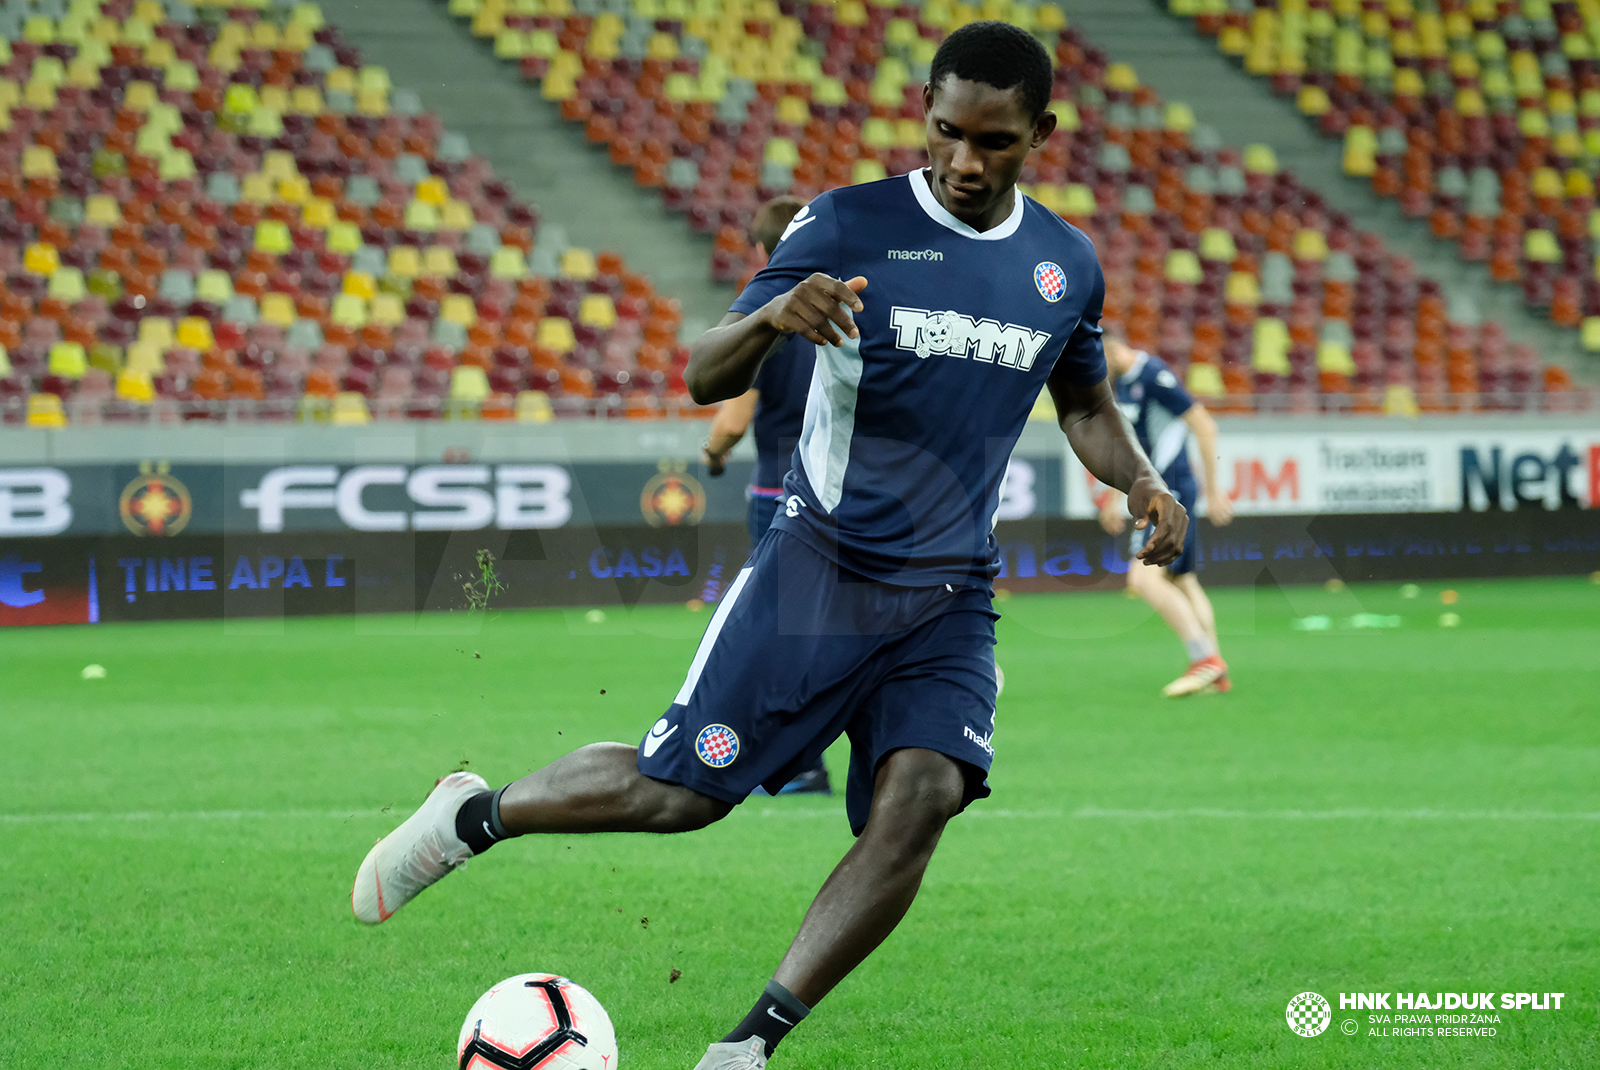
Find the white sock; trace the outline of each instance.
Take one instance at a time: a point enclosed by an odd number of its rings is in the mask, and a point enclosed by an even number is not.
[[[1185,648],[1192,662],[1202,660],[1217,654],[1216,648],[1207,637],[1184,641]]]

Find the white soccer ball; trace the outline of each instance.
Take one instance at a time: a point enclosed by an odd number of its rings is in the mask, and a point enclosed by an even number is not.
[[[468,1013],[458,1040],[458,1070],[615,1070],[619,1061],[614,1029],[604,1008],[588,991],[564,977],[531,972],[501,981],[480,997]]]

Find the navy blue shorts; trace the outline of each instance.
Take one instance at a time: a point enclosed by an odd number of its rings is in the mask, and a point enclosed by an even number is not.
[[[770,497],[752,493],[749,497],[747,524],[750,536],[752,550],[760,542],[775,518],[780,497]]]
[[[675,701],[640,743],[639,771],[736,805],[760,785],[772,794],[810,765],[843,733],[849,736],[852,750],[846,796],[849,825],[859,835],[869,816],[876,773],[891,751],[909,747],[932,749],[956,760],[966,776],[963,806],[991,794],[985,778],[992,761],[996,686],[993,651],[995,615],[988,590],[949,587],[907,588],[873,581],[847,571],[789,533],[774,531],[761,541],[717,608]]]
[[[1192,482],[1173,484],[1171,489],[1189,515],[1189,523],[1185,536],[1183,550],[1179,557],[1166,567],[1171,575],[1176,576],[1194,572],[1199,567],[1198,528],[1198,518],[1195,513],[1199,490]],[[1134,529],[1130,528],[1129,559],[1144,547],[1152,528]]]

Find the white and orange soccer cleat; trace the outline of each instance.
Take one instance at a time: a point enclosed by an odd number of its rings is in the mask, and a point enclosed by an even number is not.
[[[1203,693],[1226,692],[1232,688],[1227,676],[1228,666],[1218,655],[1212,655],[1192,663],[1186,673],[1162,689],[1165,697],[1183,697]]]
[[[419,809],[400,826],[373,846],[360,866],[350,895],[354,915],[365,924],[374,925],[387,920],[421,891],[467,861],[473,853],[455,833],[455,819],[460,806],[471,796],[489,790],[487,782],[477,774],[459,771],[442,778]]]
[[[767,1059],[764,1041],[759,1036],[736,1042],[721,1042],[710,1045],[707,1053],[697,1065],[695,1070],[765,1070]]]

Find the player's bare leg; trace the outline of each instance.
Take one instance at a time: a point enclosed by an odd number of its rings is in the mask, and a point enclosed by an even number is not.
[[[638,747],[621,743],[598,743],[583,747],[505,787],[499,801],[499,816],[506,830],[514,835],[533,833],[641,832],[669,833],[698,830],[726,816],[733,806],[687,788],[651,779],[638,771]]]
[[[1186,645],[1192,641],[1208,639],[1207,632],[1197,617],[1190,599],[1171,579],[1164,568],[1134,560],[1129,563],[1128,578],[1129,587],[1151,606]]]
[[[1218,653],[1214,637],[1214,618],[1209,631],[1196,612],[1195,606],[1186,590],[1163,568],[1147,565],[1137,560],[1130,562],[1128,576],[1129,586],[1157,611],[1185,645],[1192,664],[1186,672],[1162,690],[1169,697],[1179,697],[1215,690],[1226,690],[1226,666]],[[1209,600],[1205,600],[1206,611],[1210,610]],[[1194,580],[1192,575],[1180,578]]]
[[[864,831],[822,886],[774,977],[807,1006],[814,1006],[891,933],[910,907],[947,822],[960,808],[965,786],[962,772],[954,760],[934,751],[910,748],[893,752],[878,771],[870,815]]]
[[[351,895],[352,908],[358,919],[371,925],[385,921],[419,893],[500,839],[526,833],[576,833],[622,831],[670,833],[699,829],[725,816],[732,807],[690,789],[650,779],[637,770],[637,747],[619,743],[600,743],[584,747],[494,793],[478,775],[459,771],[442,777],[417,813],[372,847],[359,868]]]
[[[1209,598],[1194,573],[1186,573],[1174,578],[1173,582],[1187,598],[1196,618],[1214,647],[1220,652],[1213,607]]]
[[[771,1050],[805,1015],[891,933],[913,902],[925,871],[948,820],[959,810],[966,785],[956,761],[931,750],[908,748],[892,752],[877,773],[871,811],[863,833],[824,883],[775,975],[752,1010],[723,1041],[712,1045],[695,1070],[763,1070]]]

